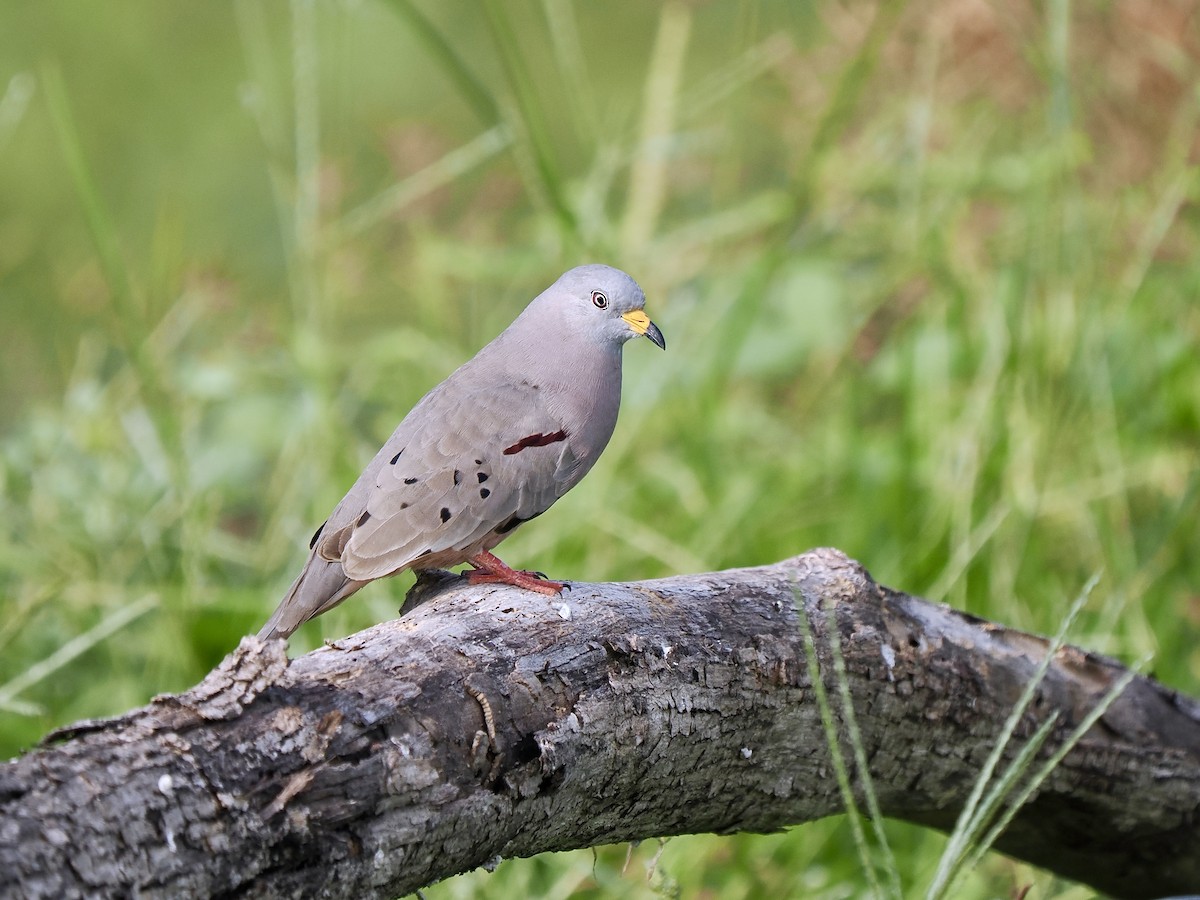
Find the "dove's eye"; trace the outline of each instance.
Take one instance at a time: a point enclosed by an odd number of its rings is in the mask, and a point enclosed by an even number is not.
[[[602,292],[597,290],[591,293],[591,300],[596,307],[600,309],[606,309],[608,306],[608,297]]]

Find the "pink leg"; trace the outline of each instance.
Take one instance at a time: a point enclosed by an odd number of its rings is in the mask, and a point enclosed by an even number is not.
[[[468,573],[468,580],[471,584],[494,583],[506,584],[549,595],[558,595],[563,589],[563,583],[546,580],[530,572],[514,570],[489,551],[483,551],[467,560],[477,570]]]

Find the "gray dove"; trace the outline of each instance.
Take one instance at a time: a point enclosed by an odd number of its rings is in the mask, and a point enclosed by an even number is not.
[[[490,552],[522,524],[542,514],[588,473],[612,436],[620,405],[622,349],[627,340],[643,335],[665,350],[665,338],[644,311],[645,294],[629,274],[595,263],[571,269],[529,304],[509,327],[416,403],[312,539],[306,564],[258,636],[286,638],[307,621],[333,608],[371,581],[410,569],[421,570],[470,563],[470,583],[503,583],[549,594],[560,593],[563,585],[532,573],[513,570]]]

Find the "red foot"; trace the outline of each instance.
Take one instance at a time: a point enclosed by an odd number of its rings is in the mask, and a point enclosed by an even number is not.
[[[512,569],[492,553],[484,551],[467,560],[476,569],[467,575],[469,584],[502,583],[549,595],[556,595],[562,592],[564,584],[548,580],[536,573]]]

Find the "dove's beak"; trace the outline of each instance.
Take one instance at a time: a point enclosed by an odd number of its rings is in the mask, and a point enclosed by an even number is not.
[[[634,310],[621,315],[635,334],[646,337],[659,347],[665,350],[665,339],[659,328],[654,324],[643,310]]]

